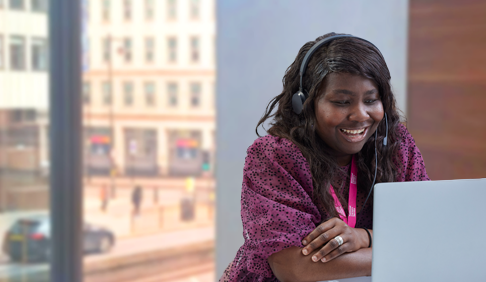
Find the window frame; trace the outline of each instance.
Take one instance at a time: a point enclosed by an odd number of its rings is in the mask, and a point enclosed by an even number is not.
[[[81,45],[80,0],[50,0],[48,10],[48,29],[49,39],[48,46],[50,54],[56,54],[56,56],[49,56],[49,91],[50,151],[50,204],[51,236],[52,242],[61,242],[57,244],[51,244],[52,252],[50,275],[51,281],[56,282],[66,281],[75,282],[82,282],[83,274],[82,233],[83,212],[82,167],[82,140],[81,65]]]

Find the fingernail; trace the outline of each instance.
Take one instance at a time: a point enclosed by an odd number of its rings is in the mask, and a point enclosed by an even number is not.
[[[323,258],[322,257],[321,262],[326,262],[326,260],[327,259]]]
[[[306,239],[305,241],[304,239],[302,242],[303,245],[306,245],[307,243]]]
[[[315,263],[317,260],[318,260],[316,256],[313,256],[312,259]]]
[[[303,254],[305,255],[309,254],[308,253],[307,249],[303,249]]]

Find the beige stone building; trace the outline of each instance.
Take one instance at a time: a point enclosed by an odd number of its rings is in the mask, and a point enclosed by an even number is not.
[[[215,135],[215,89],[216,65],[215,61],[216,29],[215,0],[91,0],[86,3],[85,31],[83,41],[85,51],[83,61],[84,69],[83,86],[85,145],[85,170],[91,175],[108,175],[114,166],[118,175],[155,176],[195,176],[211,172],[213,168]]]

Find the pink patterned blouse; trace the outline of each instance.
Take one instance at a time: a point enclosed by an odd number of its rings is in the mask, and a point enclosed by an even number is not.
[[[256,140],[248,149],[244,168],[241,201],[241,214],[243,226],[243,235],[245,242],[238,251],[235,258],[225,271],[220,281],[278,281],[274,275],[267,260],[270,255],[292,246],[303,247],[301,243],[302,239],[315,229],[322,221],[322,216],[311,198],[313,187],[311,174],[308,163],[297,146],[287,139],[267,135]],[[426,172],[423,158],[412,137],[406,128],[400,124],[398,132],[401,137],[401,144],[396,161],[400,161],[402,169],[396,177],[397,182],[408,181],[423,181],[430,180]],[[366,205],[365,209],[358,213],[356,227],[364,227],[372,229],[372,221],[373,213],[372,202]],[[358,188],[357,206],[362,205],[367,195],[367,189]],[[342,185],[349,170],[349,165],[343,168],[343,174],[337,184]]]

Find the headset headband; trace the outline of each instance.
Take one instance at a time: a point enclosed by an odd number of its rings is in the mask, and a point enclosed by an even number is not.
[[[382,57],[384,57],[383,56],[377,47],[372,43],[364,39],[351,35],[336,35],[323,39],[312,46],[306,54],[302,62],[300,69],[300,83],[299,90],[302,91],[303,84],[302,83],[303,77],[305,73],[306,69],[311,57],[315,52],[318,49],[325,44],[339,38],[355,38],[366,42],[370,44],[376,48]]]

